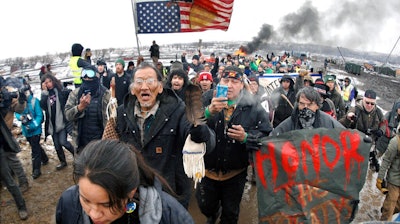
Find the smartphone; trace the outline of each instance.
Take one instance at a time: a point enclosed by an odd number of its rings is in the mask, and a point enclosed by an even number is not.
[[[91,94],[91,91],[88,89],[84,90],[83,93],[84,95]]]
[[[216,96],[217,98],[222,97],[227,97],[228,91],[228,86],[224,85],[222,85],[218,84],[217,87]]]

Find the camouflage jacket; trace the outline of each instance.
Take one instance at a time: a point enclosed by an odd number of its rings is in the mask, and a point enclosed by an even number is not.
[[[79,132],[78,134],[79,120],[85,117],[85,111],[79,112],[78,110],[79,100],[78,96],[79,92],[79,88],[77,88],[70,93],[67,102],[65,106],[65,112],[66,120],[69,121],[73,122],[73,126],[72,137],[75,143],[77,143]],[[107,122],[107,106],[110,100],[111,96],[111,94],[109,90],[108,90],[103,86],[101,86],[102,100],[101,99],[102,105],[101,104],[102,111],[103,123],[103,127],[105,127]]]

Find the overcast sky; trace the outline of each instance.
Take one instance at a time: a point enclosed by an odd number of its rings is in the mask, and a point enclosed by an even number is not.
[[[164,34],[138,34],[140,46],[150,45],[152,40],[156,40],[159,45],[163,44],[185,42],[196,42],[201,38],[203,42],[214,41],[227,41],[231,40],[252,41],[258,34],[263,24],[271,24],[278,40],[287,41],[320,43],[325,45],[346,47],[362,50],[389,53],[400,34],[400,15],[398,11],[400,7],[400,1],[396,0],[373,1],[369,0],[358,1],[338,0],[287,0],[283,1],[259,0],[235,0],[231,23],[228,31],[211,31],[192,33]],[[131,0],[1,0],[0,26],[2,30],[0,42],[0,59],[15,57],[21,57],[50,54],[61,52],[69,52],[72,44],[76,42],[92,49],[130,47],[137,47],[136,41]]]

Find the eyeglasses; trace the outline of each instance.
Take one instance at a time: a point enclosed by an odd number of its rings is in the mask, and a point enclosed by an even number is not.
[[[373,102],[370,102],[366,101],[364,102],[368,105],[371,105],[373,106],[377,103]]]
[[[88,69],[83,69],[81,73],[81,77],[84,78],[91,78],[95,77],[96,74],[95,71]]]
[[[134,81],[134,85],[138,87],[140,87],[144,84],[142,83],[146,83],[147,86],[152,86],[158,81],[154,78],[150,78],[146,79],[136,78]]]

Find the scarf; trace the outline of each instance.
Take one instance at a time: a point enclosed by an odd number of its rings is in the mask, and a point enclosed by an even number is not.
[[[139,186],[139,202],[140,200],[139,209],[139,218],[141,223],[159,223],[162,217],[162,213],[163,211],[162,206],[162,202],[160,194],[158,192],[155,187],[147,187]]]
[[[303,108],[305,109],[299,111],[299,119],[301,126],[302,124],[303,129],[311,129],[313,128],[313,124],[315,120],[315,112],[314,112],[307,108]]]
[[[48,131],[50,135],[52,135],[56,133],[58,133],[65,128],[64,120],[63,119],[64,117],[62,112],[61,107],[59,100],[58,88],[54,88],[55,96],[56,109],[56,113],[54,114],[51,113],[51,102],[52,104],[50,97],[48,99],[47,105],[49,113],[49,124]],[[55,128],[53,127],[53,123],[51,122],[52,118],[52,116],[55,116]],[[53,130],[55,130],[55,133],[53,133]]]

